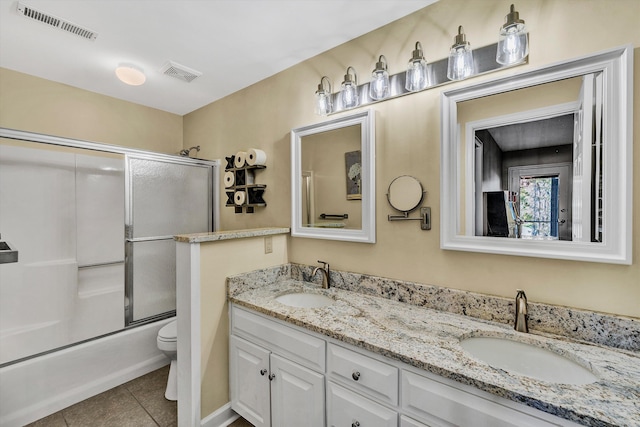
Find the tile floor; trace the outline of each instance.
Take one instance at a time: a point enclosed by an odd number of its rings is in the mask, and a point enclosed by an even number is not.
[[[30,424],[25,427],[177,427],[177,403],[166,400],[164,396],[169,366],[167,366],[71,406],[49,416]],[[233,423],[230,427],[251,427],[251,424],[241,418]]]

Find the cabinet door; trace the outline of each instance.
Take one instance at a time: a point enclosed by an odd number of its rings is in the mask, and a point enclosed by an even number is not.
[[[242,416],[256,427],[269,427],[271,423],[269,369],[269,351],[232,335],[230,339],[230,377],[231,403],[232,409]]]
[[[327,395],[328,419],[328,426],[333,427],[395,427],[399,424],[397,420],[398,416],[397,413],[353,392],[347,390],[331,382],[327,382],[329,390]]]
[[[324,427],[324,376],[276,355],[271,354],[271,387],[272,419],[274,427],[304,426],[313,427]]]

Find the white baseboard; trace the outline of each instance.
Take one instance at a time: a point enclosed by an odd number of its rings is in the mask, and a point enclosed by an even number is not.
[[[239,418],[239,415],[231,409],[231,403],[229,402],[217,410],[206,417],[201,421],[201,427],[225,427],[229,425]]]

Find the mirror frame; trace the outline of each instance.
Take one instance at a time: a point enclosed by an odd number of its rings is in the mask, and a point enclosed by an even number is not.
[[[572,260],[624,264],[632,264],[632,248],[633,112],[633,45],[626,45],[617,48],[535,69],[524,73],[504,77],[457,89],[441,92],[441,249]],[[456,103],[506,92],[596,72],[604,72],[604,94],[603,155],[604,159],[603,178],[605,191],[603,227],[605,231],[603,242],[542,241],[466,235],[458,234],[461,227],[461,186],[466,184],[461,180],[459,152],[465,142],[459,140],[460,135]],[[473,194],[472,189],[465,187],[465,194]]]
[[[291,236],[300,237],[370,243],[375,243],[376,239],[375,218],[375,110],[369,109],[361,112],[320,123],[297,128],[291,130],[291,201],[292,205],[291,210],[292,221]],[[302,137],[342,128],[356,125],[361,125],[362,192],[362,229],[302,227],[302,199],[301,194],[302,160]]]

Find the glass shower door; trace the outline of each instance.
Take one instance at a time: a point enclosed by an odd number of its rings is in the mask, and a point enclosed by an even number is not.
[[[175,244],[173,235],[212,231],[212,188],[213,170],[211,166],[129,156],[127,160],[128,174],[127,244],[126,311],[126,325],[138,323],[174,313],[176,306]]]

